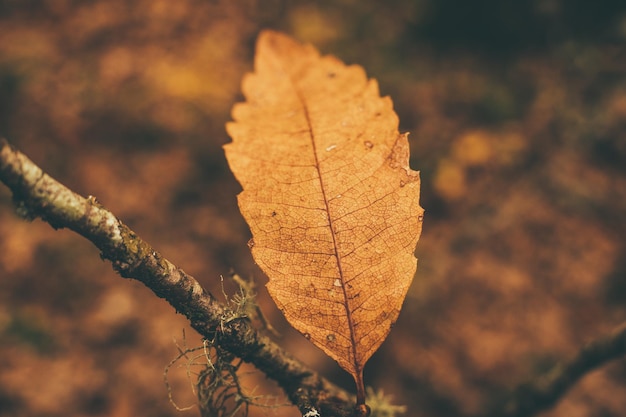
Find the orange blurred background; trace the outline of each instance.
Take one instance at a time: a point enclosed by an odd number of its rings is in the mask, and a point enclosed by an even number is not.
[[[227,167],[221,146],[229,140],[224,129],[233,103],[242,100],[239,84],[244,73],[252,69],[254,38],[263,27],[281,30],[349,63],[361,64],[393,100],[404,131],[411,132],[412,168],[422,171],[422,205],[427,211],[418,249],[419,268],[403,310],[387,341],[365,369],[366,384],[394,396],[394,403],[405,405],[409,416],[463,416],[477,413],[512,387],[572,355],[586,342],[605,334],[626,318],[626,221],[626,10],[618,1],[592,5],[582,1],[538,0],[531,2],[376,1],[228,0],[63,0],[29,1],[0,1],[0,133],[61,182],[84,195],[92,195],[171,260],[197,278],[211,293],[221,297],[220,277],[233,270],[258,282],[258,302],[267,317],[283,336],[277,341],[294,355],[351,391],[352,379],[287,325],[262,286],[267,280],[254,265],[247,246],[249,232],[237,209],[236,196],[240,189]],[[0,416],[161,416],[198,415],[197,409],[180,413],[168,401],[162,370],[178,354],[175,341],[197,347],[201,341],[174,310],[137,282],[119,279],[90,243],[68,231],[55,231],[40,221],[28,223],[16,217],[7,187],[0,190]],[[618,416],[626,409],[626,365],[622,359],[586,376],[547,416]],[[271,406],[287,401],[263,375],[250,369],[244,381],[261,403]],[[183,366],[169,371],[176,402],[187,406],[195,401]],[[294,407],[252,407],[251,416],[298,416]]]

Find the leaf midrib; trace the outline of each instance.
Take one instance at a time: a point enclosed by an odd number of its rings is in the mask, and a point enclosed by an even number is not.
[[[336,259],[343,296],[344,300],[343,305],[345,309],[348,323],[353,359],[355,378],[360,377],[362,369],[359,363],[357,352],[357,343],[354,325],[354,321],[350,307],[350,303],[346,288],[347,287],[337,240],[333,225],[333,220],[327,196],[318,156],[318,149],[316,145],[314,131],[306,100],[298,88],[295,82],[291,80],[294,89],[303,109],[308,128],[309,135],[311,142],[315,163],[315,168],[317,172],[326,212],[328,216],[328,226],[332,238],[334,255]]]

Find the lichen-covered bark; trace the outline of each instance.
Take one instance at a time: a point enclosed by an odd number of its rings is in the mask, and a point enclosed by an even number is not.
[[[325,410],[327,416],[349,416],[353,407],[348,395],[290,356],[267,337],[255,330],[247,319],[224,321],[227,310],[193,278],[161,255],[101,205],[92,197],[85,198],[75,193],[48,175],[23,154],[11,147],[5,139],[0,138],[0,179],[13,191],[13,198],[20,214],[30,219],[39,217],[56,228],[68,228],[83,236],[97,246],[103,258],[111,261],[114,268],[122,277],[135,279],[143,283],[158,296],[168,301],[177,311],[188,318],[192,327],[203,336],[216,342],[220,347],[253,364],[282,387],[292,402],[300,408],[304,413],[314,407]]]

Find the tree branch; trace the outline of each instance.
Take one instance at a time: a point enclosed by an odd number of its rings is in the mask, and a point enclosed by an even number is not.
[[[322,378],[315,372],[286,353],[270,339],[253,328],[248,319],[223,320],[228,314],[228,309],[202,288],[197,281],[162,256],[107,210],[100,205],[94,197],[83,198],[49,176],[23,154],[11,147],[5,139],[0,138],[0,180],[10,188],[19,214],[29,219],[40,218],[56,228],[68,228],[88,239],[100,250],[103,258],[111,261],[113,267],[122,277],[135,279],[143,283],[157,295],[170,303],[176,310],[188,318],[192,327],[204,337],[215,342],[218,346],[251,363],[279,384],[294,404],[298,406],[303,415],[315,416],[318,409],[322,416],[348,417],[354,415],[354,404],[349,394]],[[492,417],[529,417],[551,407],[583,376],[594,369],[626,354],[626,323],[606,337],[596,340],[583,347],[573,359],[555,367],[544,375],[529,383],[521,385],[512,394],[483,414]]]
[[[551,370],[530,382],[519,386],[510,396],[490,410],[487,415],[491,417],[529,417],[554,406],[562,396],[580,380],[586,374],[610,361],[623,357],[626,353],[626,324],[621,324],[612,333],[602,338],[597,339],[582,347],[578,353],[569,361],[556,364]]]
[[[302,414],[314,415],[313,410],[319,410],[325,416],[349,416],[353,414],[354,405],[349,394],[333,385],[303,364],[290,356],[270,339],[253,328],[247,318],[224,322],[228,310],[209,293],[205,291],[197,281],[162,256],[111,213],[99,204],[94,197],[83,198],[52,178],[23,154],[15,149],[4,139],[0,137],[0,180],[10,188],[19,214],[30,219],[39,217],[56,229],[67,228],[81,235],[94,244],[101,252],[102,258],[111,261],[113,267],[122,277],[135,279],[143,283],[157,295],[170,303],[177,311],[188,318],[192,327],[204,337],[215,342],[218,346],[251,363],[280,385],[292,403],[298,406]]]

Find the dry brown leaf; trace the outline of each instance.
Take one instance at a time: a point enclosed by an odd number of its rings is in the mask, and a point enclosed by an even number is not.
[[[347,66],[333,56],[321,56],[311,45],[302,45],[280,33],[265,30],[258,38],[254,73],[245,75],[242,88],[247,102],[235,105],[232,112],[234,121],[226,125],[233,142],[224,146],[230,167],[243,188],[238,198],[240,208],[254,236],[250,244],[255,261],[269,277],[268,291],[291,324],[353,375],[357,384],[357,402],[364,405],[363,366],[387,336],[398,314],[418,264],[413,252],[421,232],[423,210],[419,205],[419,173],[410,169],[407,135],[398,133],[398,120],[389,97],[380,98],[376,80],[368,80],[361,66]]]

